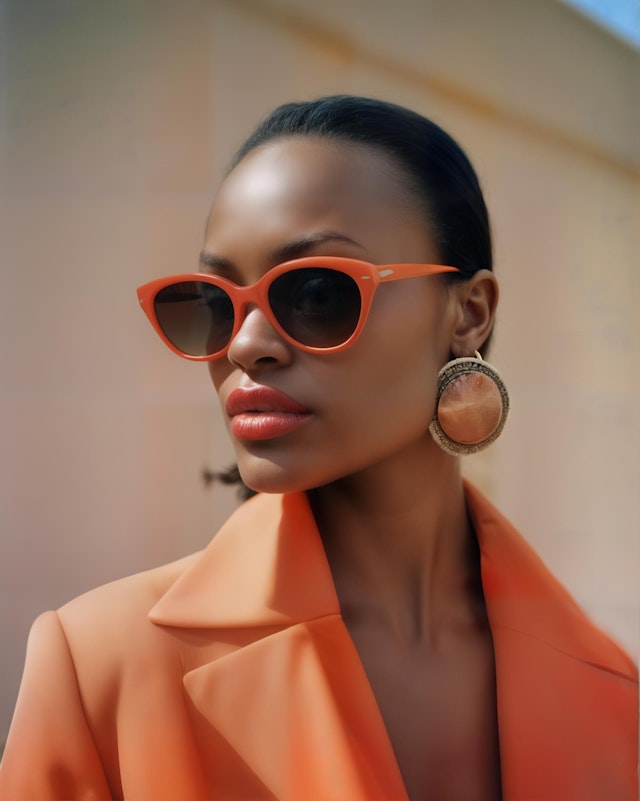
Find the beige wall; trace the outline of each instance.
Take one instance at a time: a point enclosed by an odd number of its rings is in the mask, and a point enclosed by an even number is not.
[[[175,358],[159,344],[135,302],[135,286],[152,277],[194,267],[206,210],[219,173],[243,135],[277,102],[335,92],[365,93],[405,103],[431,116],[460,139],[479,170],[493,215],[503,302],[492,358],[510,383],[514,408],[504,436],[490,452],[471,461],[467,468],[521,529],[586,608],[637,656],[640,487],[639,354],[640,151],[639,54],[553,0],[325,0],[320,4],[301,0],[135,0],[11,0],[0,4],[0,240],[2,244],[0,307],[0,628],[0,738],[6,730],[17,688],[28,626],[37,613],[104,581],[166,561],[203,545],[234,503],[229,491],[204,489],[199,472],[205,465],[222,467],[231,460],[205,370]]]

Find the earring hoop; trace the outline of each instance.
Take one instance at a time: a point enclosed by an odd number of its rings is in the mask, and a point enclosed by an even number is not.
[[[458,358],[449,361],[439,372],[435,414],[429,426],[429,430],[435,442],[447,453],[454,456],[476,453],[484,449],[497,439],[504,427],[510,407],[509,396],[503,379],[495,368],[483,360],[479,352],[475,350],[475,356]]]

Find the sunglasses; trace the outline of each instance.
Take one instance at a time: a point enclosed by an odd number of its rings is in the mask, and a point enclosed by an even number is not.
[[[223,357],[244,320],[250,303],[257,306],[280,336],[299,349],[314,353],[332,353],[345,349],[356,341],[366,321],[376,289],[380,283],[458,271],[455,267],[429,264],[396,264],[374,265],[363,261],[340,257],[309,257],[289,261],[272,268],[257,282],[248,286],[241,286],[219,276],[197,273],[171,276],[152,281],[138,288],[137,293],[141,307],[164,342],[177,354],[191,360],[206,361]]]

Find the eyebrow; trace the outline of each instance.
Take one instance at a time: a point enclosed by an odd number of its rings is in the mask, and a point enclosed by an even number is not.
[[[204,249],[199,256],[199,265],[202,267],[207,269],[212,272],[229,273],[233,272],[233,266],[230,261],[215,254],[207,252]]]
[[[337,231],[322,231],[292,240],[277,248],[269,254],[268,259],[271,264],[275,265],[304,256],[308,251],[323,244],[331,242],[340,242],[353,245],[364,251],[363,246],[351,238]],[[230,260],[204,250],[200,254],[199,261],[200,265],[214,271],[226,274],[234,273],[236,267]]]
[[[359,243],[342,233],[335,231],[322,231],[293,240],[276,249],[270,255],[275,264],[281,263],[293,259],[301,257],[310,250],[320,245],[330,242],[340,242],[354,245],[360,249],[363,249]]]

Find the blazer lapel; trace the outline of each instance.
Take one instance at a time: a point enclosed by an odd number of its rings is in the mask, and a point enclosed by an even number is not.
[[[564,588],[555,579],[519,533],[472,486],[466,486],[467,502],[480,545],[483,586],[495,652],[499,731],[504,801],[543,798],[548,801],[599,801],[603,798],[629,799],[634,797],[637,731],[637,670],[629,658],[589,621]],[[612,777],[611,766],[617,764],[619,768]],[[620,786],[611,785],[619,778]]]
[[[187,671],[183,682],[195,706],[227,741],[275,797],[303,799],[406,799],[406,792],[379,710],[358,656],[342,620],[330,569],[305,495],[293,494],[284,496],[259,496],[244,504],[229,520],[202,554],[158,602],[149,615],[157,625],[240,631],[241,647],[233,647]],[[230,639],[221,631],[220,640]]]

